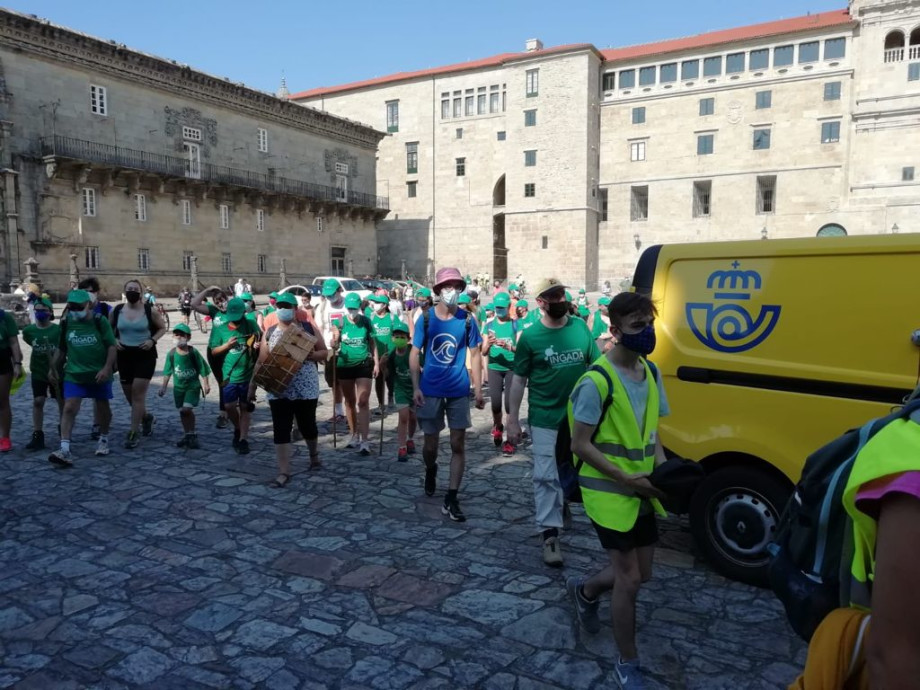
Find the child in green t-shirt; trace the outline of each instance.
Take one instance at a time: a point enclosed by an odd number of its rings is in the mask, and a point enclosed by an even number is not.
[[[22,330],[23,340],[32,347],[29,365],[33,395],[33,428],[32,439],[24,448],[31,451],[45,448],[43,427],[44,417],[44,407],[47,397],[53,397],[57,402],[60,414],[63,409],[63,398],[57,385],[49,381],[49,373],[54,353],[60,340],[60,326],[52,323],[53,315],[52,304],[49,299],[44,298],[34,303],[35,323],[27,326]]]
[[[165,395],[170,378],[175,375],[174,388],[174,402],[180,413],[180,419],[185,436],[176,443],[177,447],[191,449],[200,448],[195,429],[195,418],[194,409],[199,405],[201,391],[206,395],[210,392],[209,380],[210,368],[204,357],[194,348],[189,345],[191,334],[190,328],[184,324],[178,324],[173,330],[175,347],[167,353],[162,385],[158,393],[160,397]]]
[[[409,367],[409,328],[400,321],[396,321],[392,331],[392,345],[389,355],[389,365],[394,373],[394,398],[398,413],[397,439],[399,447],[397,461],[406,463],[409,454],[415,454],[414,437],[417,425],[417,419],[413,399],[413,388],[411,374]]]

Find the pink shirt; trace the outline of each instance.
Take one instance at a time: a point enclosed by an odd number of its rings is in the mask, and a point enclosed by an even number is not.
[[[859,510],[874,518],[878,517],[881,499],[892,493],[900,493],[910,495],[920,500],[920,471],[906,471],[877,479],[862,486],[857,493],[856,505]]]

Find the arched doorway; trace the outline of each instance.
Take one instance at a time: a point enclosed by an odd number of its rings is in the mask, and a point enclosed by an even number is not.
[[[819,237],[834,237],[847,236],[848,233],[844,227],[835,223],[831,223],[823,226],[819,229],[816,236]]]
[[[505,235],[505,216],[504,212],[506,191],[504,174],[497,181],[493,189],[493,259],[492,278],[503,281],[508,278],[508,252]]]

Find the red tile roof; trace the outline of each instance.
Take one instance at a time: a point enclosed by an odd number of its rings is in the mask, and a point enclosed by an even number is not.
[[[488,67],[495,67],[517,59],[583,50],[598,51],[592,44],[569,44],[530,52],[504,53],[482,59],[422,70],[407,72],[401,72],[377,78],[328,87],[320,87],[292,94],[288,98],[292,100],[297,100],[355,90],[376,86],[438,75],[472,70]]]
[[[625,61],[673,52],[684,51],[774,36],[856,24],[850,16],[847,9],[832,11],[701,34],[694,36],[600,51],[607,62]]]

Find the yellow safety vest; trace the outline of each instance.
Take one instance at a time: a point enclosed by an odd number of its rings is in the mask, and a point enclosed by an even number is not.
[[[853,523],[853,544],[854,550],[851,566],[851,576],[849,598],[851,605],[867,609],[871,608],[871,589],[874,578],[876,558],[875,551],[877,532],[877,521],[856,508],[857,492],[866,484],[880,478],[908,471],[920,471],[920,424],[908,418],[893,421],[876,433],[857,455],[843,495],[842,502]]]
[[[660,407],[658,386],[647,362],[641,360],[645,368],[648,388],[644,436],[641,432],[624,386],[613,366],[603,355],[592,365],[605,369],[613,386],[612,401],[598,426],[592,443],[611,464],[628,474],[649,473],[654,469],[656,442]],[[609,529],[622,532],[629,531],[635,525],[643,499],[627,488],[585,462],[580,462],[579,481],[585,511],[593,521]],[[604,401],[609,393],[607,381],[601,373],[589,370],[579,379],[590,378]],[[663,516],[667,514],[656,499],[649,499],[656,512]],[[571,400],[568,405],[568,418],[571,430],[575,427]]]

